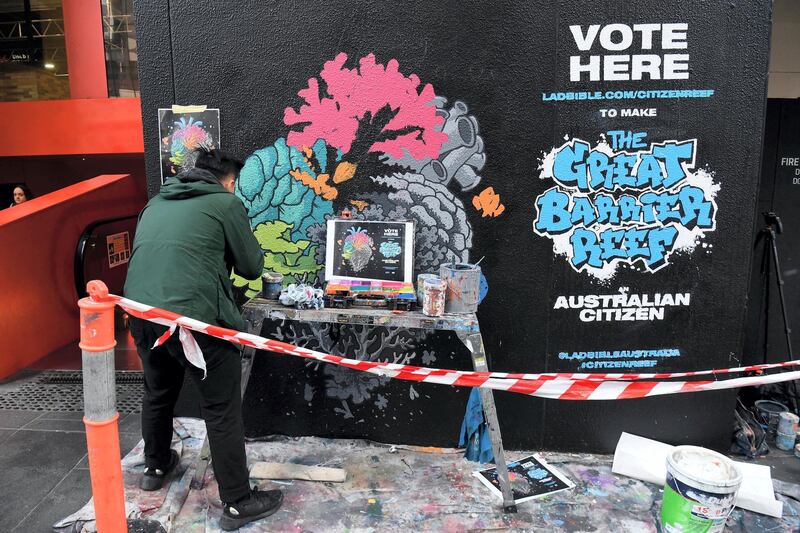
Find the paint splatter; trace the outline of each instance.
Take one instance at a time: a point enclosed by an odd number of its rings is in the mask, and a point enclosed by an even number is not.
[[[381,519],[383,514],[382,503],[375,498],[369,498],[367,501],[367,506],[366,513],[371,517],[377,519]]]
[[[494,191],[493,187],[488,187],[479,194],[473,197],[472,201],[473,205],[477,211],[482,212],[482,217],[499,217],[505,210],[505,205],[501,203],[501,197]]]
[[[337,484],[298,482],[277,485],[265,480],[259,483],[261,489],[279,488],[284,492],[285,504],[274,516],[248,529],[276,531],[547,531],[600,531],[657,533],[662,486],[611,474],[611,456],[548,453],[545,458],[576,483],[577,489],[519,505],[519,513],[504,514],[498,501],[471,474],[479,465],[465,461],[456,450],[415,447],[416,451],[374,444],[361,440],[283,437],[269,442],[247,442],[247,454],[250,461],[286,462],[342,468],[347,471],[347,482]],[[192,490],[183,473],[190,472],[198,457],[205,433],[205,426],[201,420],[180,418],[173,423],[179,437],[172,445],[181,455],[181,463],[168,491],[144,492],[138,487],[144,460],[142,441],[122,461],[126,495],[136,517],[156,521],[171,527],[171,531],[217,533],[221,509],[217,497],[218,486],[212,469],[208,469],[203,490]],[[773,518],[736,508],[726,523],[726,531],[741,533],[754,531],[797,532],[800,506],[797,501],[779,494],[784,506],[783,518]],[[59,528],[94,530],[92,502],[57,524]]]

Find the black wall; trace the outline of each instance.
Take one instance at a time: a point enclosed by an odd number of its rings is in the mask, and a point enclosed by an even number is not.
[[[221,109],[222,146],[243,157],[286,137],[290,129],[283,121],[284,107],[298,109],[304,101],[296,94],[340,52],[348,54],[348,69],[371,52],[382,65],[395,58],[403,75],[415,74],[451,104],[462,100],[478,123],[486,158],[479,185],[468,192],[452,181],[444,197],[457,199],[455,210],[466,215],[467,225],[448,225],[443,217],[425,219],[437,234],[430,247],[471,231],[472,246],[440,246],[442,258],[481,259],[490,289],[479,311],[493,370],[523,372],[551,371],[580,372],[580,361],[559,359],[560,352],[669,349],[680,357],[643,357],[654,362],[654,367],[629,371],[673,371],[723,367],[740,362],[764,113],[771,8],[769,2],[608,1],[384,2],[163,2],[135,1],[148,181],[152,195],[159,185],[157,108],[177,104],[203,104]],[[537,197],[555,184],[552,179],[539,178],[543,155],[564,143],[566,136],[594,144],[610,129],[647,132],[645,143],[696,139],[696,168],[708,172],[717,186],[715,225],[699,239],[696,247],[671,254],[667,265],[651,273],[641,262],[619,267],[612,278],[603,278],[571,267],[564,256],[554,253],[552,239],[534,233]],[[250,435],[270,432],[363,436],[383,441],[455,444],[468,391],[403,383],[372,383],[270,356],[258,361],[248,395],[245,415]],[[612,402],[552,401],[501,393],[495,394],[507,447],[611,451],[621,430],[672,442],[724,447],[729,436],[734,393],[720,392]],[[689,80],[569,82],[569,56],[579,54],[568,26],[613,23],[688,23],[688,49],[655,52],[689,53]],[[663,320],[581,322],[578,309],[554,309],[558,296],[617,294],[622,290],[632,294],[690,293],[691,304],[664,308]],[[368,357],[388,359],[397,354],[410,354],[410,363],[464,367],[468,359],[453,338],[422,338],[398,347],[382,344]],[[543,101],[550,92],[638,90],[713,89],[713,97],[618,100]],[[330,209],[346,206],[348,197],[386,205],[387,190],[378,188],[370,177],[409,171],[367,159]],[[493,218],[476,209],[472,199],[488,186],[499,194],[506,211]],[[600,109],[656,108],[656,117],[603,117]],[[634,47],[627,51],[607,52],[593,46],[591,54],[649,54]],[[345,350],[341,331],[329,342]],[[311,231],[301,237],[320,244]]]
[[[755,231],[760,232],[765,226],[764,212],[774,212],[780,217],[784,231],[776,240],[787,308],[788,321],[793,351],[800,349],[800,250],[800,212],[797,208],[800,203],[800,101],[787,99],[769,99],[767,109],[762,167],[757,208],[755,216]],[[771,262],[765,266],[769,277],[765,277],[763,258],[765,242],[762,238],[754,246],[750,298],[751,304],[748,308],[747,332],[744,351],[747,363],[780,362],[788,359],[786,339],[774,266]],[[771,257],[771,248],[766,251]]]

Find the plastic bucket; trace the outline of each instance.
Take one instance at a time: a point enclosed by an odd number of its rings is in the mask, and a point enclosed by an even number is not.
[[[786,406],[778,402],[770,400],[760,400],[755,402],[756,411],[759,417],[767,427],[766,428],[768,436],[773,438],[776,436],[777,428],[780,418],[780,413],[790,410]]]
[[[800,419],[796,414],[786,411],[779,414],[779,421],[777,429],[777,433],[789,434],[793,434],[797,433],[798,429],[798,423]]]
[[[796,435],[795,433],[783,433],[778,431],[776,435],[776,447],[784,451],[792,451],[795,445]]]
[[[728,516],[733,508],[736,495],[742,480],[742,474],[733,462],[721,454],[701,447],[691,446],[678,446],[667,456],[667,475],[661,512],[661,523],[663,531],[667,533],[690,532],[717,533],[723,531]]]

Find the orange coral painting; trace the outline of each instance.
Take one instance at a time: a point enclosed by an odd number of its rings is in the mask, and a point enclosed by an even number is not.
[[[308,172],[297,169],[289,170],[289,174],[295,179],[312,189],[316,194],[321,196],[327,200],[332,200],[336,198],[339,190],[327,184],[330,177],[328,174],[320,174],[315,177],[311,176]]]
[[[472,202],[474,207],[480,212],[481,212],[483,217],[496,217],[502,214],[505,210],[505,205],[501,203],[501,197],[494,191],[493,187],[488,187],[479,194],[473,197]]]

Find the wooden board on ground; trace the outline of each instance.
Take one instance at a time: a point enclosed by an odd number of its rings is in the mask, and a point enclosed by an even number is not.
[[[286,463],[262,462],[256,462],[251,465],[250,470],[250,478],[263,479],[283,480],[292,479],[312,481],[336,482],[338,483],[346,481],[346,471],[342,469]]]

